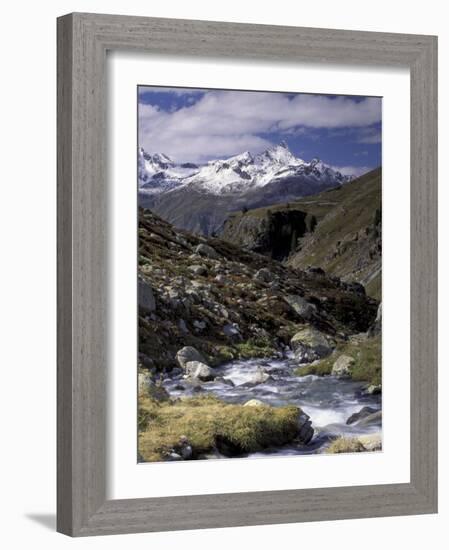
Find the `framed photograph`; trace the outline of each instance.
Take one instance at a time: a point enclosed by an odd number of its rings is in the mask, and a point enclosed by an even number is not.
[[[437,512],[437,41],[429,36],[192,21],[76,13],[58,18],[58,531],[75,536],[236,526],[428,513]]]

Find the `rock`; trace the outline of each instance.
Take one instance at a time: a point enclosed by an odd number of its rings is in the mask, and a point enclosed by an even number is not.
[[[374,337],[380,334],[382,329],[382,303],[380,303],[378,307],[376,318],[373,324],[368,330],[366,334],[370,337]]]
[[[208,272],[208,271],[206,267],[207,266],[195,264],[188,267],[188,269],[194,274],[200,276],[207,276]]]
[[[266,382],[271,379],[271,376],[267,373],[260,367],[258,367],[256,373],[244,384],[250,386],[266,383],[264,382]]]
[[[191,361],[186,363],[185,368],[186,375],[190,378],[194,379],[198,379],[204,382],[214,380],[214,375],[211,368],[207,365],[199,361]]]
[[[214,248],[206,244],[199,244],[195,249],[195,253],[209,258],[212,259],[220,259],[220,256]]]
[[[314,434],[314,430],[312,426],[312,423],[309,416],[305,413],[302,410],[298,418],[298,438],[302,444],[308,444],[311,440]]]
[[[177,453],[173,452],[170,452],[165,456],[165,460],[170,461],[177,461],[182,460],[182,456]]]
[[[176,359],[181,368],[185,371],[185,367],[188,362],[197,361],[207,365],[207,362],[201,353],[193,347],[187,346],[179,350],[176,355]]]
[[[369,415],[357,422],[357,427],[367,426],[378,425],[380,426],[382,423],[382,411],[380,410]]]
[[[358,412],[353,414],[347,419],[346,424],[348,425],[353,424],[366,417],[374,413],[378,410],[368,406],[364,406],[366,407],[361,408]]]
[[[305,327],[294,335],[290,342],[290,345],[299,363],[307,363],[327,356],[331,354],[336,344],[332,338],[324,334],[312,327]]]
[[[242,338],[239,327],[237,323],[232,323],[225,325],[223,328],[223,332],[227,338],[228,338],[233,341],[237,340],[241,340]]]
[[[315,315],[317,307],[309,302],[303,298],[297,295],[288,295],[283,298],[291,308],[301,317],[306,320],[311,320]]]
[[[382,438],[380,434],[368,434],[359,437],[359,440],[367,451],[382,451]]]
[[[188,439],[185,435],[182,435],[179,440],[178,444],[174,447],[173,451],[179,455],[180,455],[183,460],[188,460],[192,458],[193,456],[193,449]]]
[[[149,397],[157,401],[168,401],[170,398],[170,396],[166,389],[159,382],[155,383],[151,377],[150,373],[145,373],[139,372],[138,377],[138,387],[139,393]]]
[[[217,274],[214,279],[218,282],[221,283],[226,283],[227,279],[226,278],[223,274]]]
[[[184,319],[179,319],[178,324],[178,326],[181,332],[182,332],[185,334],[189,333],[189,331],[187,327],[186,322],[185,323]]]
[[[267,283],[269,283],[275,280],[275,276],[271,271],[266,268],[261,268],[255,273],[254,278],[257,280]]]
[[[156,310],[156,303],[153,291],[151,285],[142,278],[140,276],[138,279],[138,303],[140,308],[147,313],[152,312]]]
[[[367,395],[377,395],[381,393],[382,391],[382,386],[380,385],[369,385],[364,391],[363,393]]]
[[[205,329],[207,325],[205,321],[195,320],[194,320],[193,324],[196,330],[201,331]]]
[[[347,355],[341,354],[338,358],[334,363],[332,369],[332,375],[340,377],[346,377],[350,376],[351,368],[355,362],[354,358]]]
[[[246,402],[245,402],[243,406],[246,407],[250,407],[267,406],[260,400],[256,399],[252,399]]]

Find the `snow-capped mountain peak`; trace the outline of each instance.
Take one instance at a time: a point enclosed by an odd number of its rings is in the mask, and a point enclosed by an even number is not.
[[[300,181],[301,185],[308,185],[312,187],[339,185],[350,180],[349,176],[344,176],[316,158],[309,162],[296,157],[290,150],[286,142],[281,142],[254,156],[249,151],[224,159],[213,160],[202,166],[191,164],[176,164],[170,157],[163,153],[150,154],[140,148],[138,154],[138,166],[139,188],[142,193],[151,194],[163,193],[187,186],[199,192],[217,195],[242,195],[253,190],[262,188],[270,184],[282,186],[293,181]]]

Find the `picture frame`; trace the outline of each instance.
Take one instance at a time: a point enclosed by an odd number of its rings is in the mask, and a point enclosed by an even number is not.
[[[431,36],[260,25],[77,13],[72,13],[58,19],[58,378],[58,436],[57,531],[72,536],[81,536],[270,524],[432,513],[437,512],[437,37]],[[133,499],[106,500],[106,382],[108,359],[107,334],[107,254],[106,91],[106,53],[112,49],[160,54],[298,61],[407,67],[410,71],[411,127],[411,272],[411,340],[410,483]]]

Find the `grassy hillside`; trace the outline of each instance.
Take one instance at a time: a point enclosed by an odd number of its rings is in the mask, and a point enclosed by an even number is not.
[[[323,268],[327,273],[338,276],[347,281],[357,281],[364,285],[368,294],[380,300],[381,295],[381,169],[379,168],[343,186],[290,202],[234,213],[224,225],[223,237],[242,246],[246,246],[250,249],[272,255],[270,251],[263,250],[258,244],[271,241],[264,233],[273,225],[272,221],[281,215],[299,213],[307,214],[307,219],[314,221],[304,231],[287,224],[283,231],[291,243],[291,249],[286,263],[295,268],[304,269],[310,266]],[[283,233],[277,228],[277,233]]]

